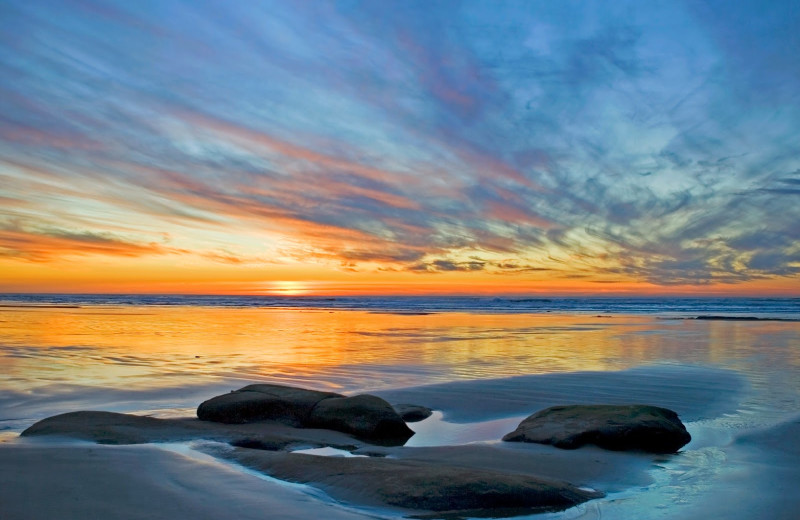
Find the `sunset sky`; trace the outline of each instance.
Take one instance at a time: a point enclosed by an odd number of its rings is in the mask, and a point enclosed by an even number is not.
[[[0,292],[155,292],[301,294],[391,293],[706,294],[800,295],[800,2],[790,1],[518,1],[128,1],[0,0]]]

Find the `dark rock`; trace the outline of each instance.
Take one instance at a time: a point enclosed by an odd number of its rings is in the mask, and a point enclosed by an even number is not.
[[[333,497],[365,505],[390,506],[419,511],[430,511],[438,514],[415,514],[417,518],[432,518],[474,516],[489,516],[496,517],[564,510],[591,499],[603,496],[600,492],[575,486],[564,482],[516,473],[508,473],[446,464],[378,458],[337,458],[308,455],[250,450],[237,450],[230,456],[241,463],[280,479],[319,486]]]
[[[154,438],[159,439],[164,433],[163,421],[155,418],[100,411],[80,411],[56,415],[39,421],[22,432],[20,436],[55,436],[66,437],[96,442],[100,444],[139,444],[149,442]]]
[[[406,422],[418,422],[424,420],[432,415],[432,409],[423,406],[410,404],[394,404],[393,408],[401,417]]]
[[[230,441],[230,445],[236,447],[272,451],[277,451],[285,447],[284,443],[265,441],[263,439],[253,438],[238,438]]]
[[[237,446],[266,450],[282,450],[329,447],[350,451],[365,448],[369,445],[342,432],[328,430],[297,428],[276,422],[260,423],[226,424],[189,418],[158,418],[100,411],[80,411],[57,415],[39,421],[22,432],[23,437],[51,436],[85,440],[105,444],[136,444],[158,442],[180,442],[201,439],[227,443]]]
[[[340,394],[310,390],[280,385],[256,384],[244,387],[236,391],[218,396],[201,403],[197,411],[198,418],[202,420],[232,424],[271,420],[297,427],[305,425],[312,410],[323,399],[343,397]]]
[[[198,407],[197,414],[200,420],[231,424],[237,424],[264,421],[275,421],[297,428],[318,428],[339,431],[384,444],[396,444],[405,442],[413,433],[394,409],[381,398],[367,394],[350,397],[345,397],[339,394],[279,385],[257,384],[244,387],[236,391],[218,396],[204,402]]]
[[[552,407],[533,414],[520,423],[516,430],[503,437],[503,441],[547,444],[566,449],[574,449],[591,443],[605,449],[621,451],[632,450],[656,453],[674,453],[692,439],[675,412],[664,408],[645,405],[574,405]]]
[[[356,396],[325,399],[319,402],[312,411],[307,426],[318,428],[332,429],[375,441],[384,440],[393,441],[406,440],[414,434],[388,402],[378,397],[366,394]]]
[[[714,321],[718,320],[725,321],[784,321],[780,319],[761,318],[753,316],[736,316],[714,315],[700,315],[694,318],[697,320],[707,320]]]

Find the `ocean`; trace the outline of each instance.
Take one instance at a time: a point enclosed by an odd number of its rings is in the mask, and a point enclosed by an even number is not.
[[[327,309],[390,312],[465,312],[488,313],[525,313],[626,314],[692,318],[713,316],[762,318],[796,320],[800,319],[800,298],[720,298],[594,297],[576,298],[504,297],[427,297],[400,296],[377,297],[242,296],[196,295],[117,295],[89,294],[0,294],[0,306],[35,305],[94,306],[173,306],[206,307],[263,308]]]
[[[191,416],[200,401],[253,382],[272,382],[347,393],[373,392],[392,400],[421,399],[437,411],[431,419],[417,425],[410,447],[494,442],[537,407],[564,402],[624,402],[635,399],[676,408],[694,439],[676,457],[653,462],[651,485],[614,490],[607,497],[561,513],[530,518],[707,518],[722,513],[731,518],[756,518],[765,496],[786,504],[766,507],[772,518],[790,518],[788,511],[800,504],[781,490],[800,483],[790,468],[771,469],[764,461],[789,460],[741,440],[756,432],[778,431],[800,415],[800,299],[744,298],[534,298],[179,296],[127,295],[1,295],[0,300],[0,442],[15,444],[21,431],[38,420],[63,412],[92,409],[170,417]],[[456,402],[440,398],[460,388],[470,388],[475,397]],[[530,395],[530,400],[497,400],[502,395]]]

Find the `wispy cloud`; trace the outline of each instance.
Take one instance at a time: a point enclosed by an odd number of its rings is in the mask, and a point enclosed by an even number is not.
[[[7,2],[0,6],[0,191],[3,257],[48,262],[77,255],[192,255],[228,266],[275,261],[313,264],[323,279],[325,270],[491,275],[640,280],[662,285],[732,283],[772,277],[796,277],[800,263],[799,206],[800,77],[795,57],[800,20],[791,2],[715,4],[452,2],[181,3]]]
[[[70,257],[82,257],[94,255],[105,255],[127,257],[138,257],[150,255],[177,254],[184,254],[189,252],[157,243],[137,243],[109,233],[77,232],[60,229],[51,229],[31,231],[4,225],[0,230],[0,257],[13,257],[35,262],[46,262],[57,258]]]

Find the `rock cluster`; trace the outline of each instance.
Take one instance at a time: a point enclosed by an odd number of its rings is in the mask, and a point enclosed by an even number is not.
[[[408,428],[402,417],[384,399],[368,394],[347,397],[333,392],[324,392],[273,384],[256,384],[246,386],[238,390],[215,397],[200,404],[197,411],[198,418],[202,420],[231,424],[245,423],[270,420],[295,427],[328,429],[342,432],[377,442],[390,442],[405,441],[415,433]]]
[[[401,446],[413,434],[404,421],[423,420],[432,410],[418,405],[398,404],[393,407],[383,399],[369,394],[350,396],[279,385],[256,384],[204,401],[197,409],[198,418],[162,419],[96,411],[73,412],[41,420],[23,432],[23,436],[57,435],[108,444],[120,444],[208,439],[229,443],[237,448],[208,452],[284,480],[315,485],[339,500],[370,506],[388,506],[414,513],[416,518],[457,518],[467,516],[510,516],[562,510],[604,495],[601,491],[566,482],[554,476],[581,483],[594,478],[591,462],[574,452],[544,453],[540,450],[513,450],[496,446],[446,446],[430,448],[376,448],[376,444]],[[531,415],[502,440],[545,444],[571,449],[590,444],[606,449],[672,454],[686,444],[691,438],[675,412],[668,409],[639,405],[579,405],[551,407]],[[334,458],[290,452],[299,446],[334,447],[359,454],[375,454],[369,457]],[[641,455],[613,454],[615,458]],[[594,452],[589,459],[603,458]],[[570,472],[565,466],[580,468]]]

